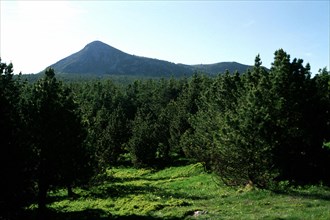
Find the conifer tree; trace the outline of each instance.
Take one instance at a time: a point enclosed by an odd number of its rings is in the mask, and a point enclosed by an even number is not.
[[[242,185],[253,182],[252,183],[261,187],[265,187],[276,176],[276,172],[271,169],[273,164],[272,157],[271,130],[271,115],[273,103],[269,91],[270,83],[268,73],[261,67],[261,63],[259,55],[255,58],[255,64],[253,70],[241,75],[242,81],[241,87],[236,92],[236,100],[234,105],[230,105],[215,118],[219,125],[218,132],[214,137],[214,142],[216,146],[213,155],[214,159],[213,168],[227,184]],[[225,96],[223,104],[230,102]]]
[[[64,186],[68,188],[68,193],[71,194],[71,188],[74,183],[89,177],[90,172],[88,172],[90,159],[88,152],[84,147],[83,143],[86,134],[82,124],[80,114],[77,106],[73,99],[71,91],[66,88],[61,82],[56,79],[54,70],[50,68],[45,71],[45,77],[36,82],[33,87],[30,99],[29,113],[32,143],[33,148],[36,153],[34,160],[37,161],[36,166],[36,179],[38,186],[38,203],[40,211],[45,210],[47,193],[50,187]]]
[[[33,194],[32,169],[29,161],[33,153],[27,143],[25,132],[24,117],[21,115],[24,113],[21,102],[21,91],[23,86],[18,79],[14,79],[13,69],[13,65],[11,64],[2,63],[0,58],[0,130],[0,177],[2,181],[2,186],[0,189],[0,217],[6,219],[10,215],[20,210],[27,202],[31,201],[31,197]]]

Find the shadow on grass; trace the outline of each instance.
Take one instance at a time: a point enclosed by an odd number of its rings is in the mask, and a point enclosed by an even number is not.
[[[330,188],[326,187],[328,188],[323,188],[323,190],[319,190],[318,192],[313,191],[309,192],[306,190],[303,191],[299,190],[292,189],[282,190],[275,190],[274,193],[278,194],[285,195],[302,198],[315,200],[315,199],[319,200],[330,201]]]
[[[114,219],[129,220],[134,220],[138,219],[143,220],[154,220],[163,219],[161,218],[149,216],[142,216],[133,214],[131,215],[124,215],[120,216],[120,215],[115,216],[111,215],[100,209],[86,209],[82,211],[60,212],[55,210],[49,209],[42,214],[38,213],[35,209],[35,211],[27,211],[23,213],[21,213],[14,218],[9,218],[7,219],[14,220],[18,220],[22,219],[29,220],[110,220]],[[173,218],[169,218],[169,220],[175,220],[180,219],[175,217]]]
[[[200,195],[193,195],[187,192],[177,190],[166,184],[165,185],[161,184],[168,181],[165,180],[175,181],[181,179],[185,180],[185,176],[181,176],[168,178],[161,176],[159,178],[155,177],[151,177],[149,174],[132,177],[117,178],[113,177],[110,179],[106,179],[97,183],[93,187],[81,189],[75,198],[69,198],[66,194],[62,193],[57,194],[56,191],[48,197],[48,204],[58,201],[64,200],[105,199],[111,198],[112,199],[124,198],[128,196],[141,196],[141,199],[147,200],[155,197],[149,195],[154,195],[158,198],[162,198],[162,201],[169,201],[170,206],[190,206],[191,204],[188,200],[201,200],[208,199],[208,196]],[[139,215],[133,211],[126,215],[116,215],[110,214],[111,210],[105,209],[86,209],[82,211],[69,211],[52,209],[48,209],[46,213],[41,217],[35,212],[22,219],[30,219],[71,220],[88,220],[86,219],[94,220],[117,219],[162,219],[158,217]],[[183,218],[173,217],[167,217],[167,219],[174,220]],[[147,195],[144,199],[143,195]],[[172,199],[179,199],[173,201]],[[114,213],[118,214],[115,210]],[[149,201],[143,201],[147,203]]]
[[[149,194],[151,193],[165,198],[188,199],[197,200],[206,199],[209,197],[201,196],[197,196],[189,195],[185,193],[174,192],[170,190],[163,189],[159,187],[151,186],[147,183],[141,185],[127,184],[123,185],[119,184],[110,184],[105,187],[103,187],[100,189],[95,190],[91,191],[90,192],[87,196],[88,197],[98,198],[102,199],[109,198],[114,198],[125,197],[128,195]]]

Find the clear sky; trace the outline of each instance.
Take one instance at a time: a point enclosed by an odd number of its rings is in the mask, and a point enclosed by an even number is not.
[[[226,61],[233,61],[253,65],[255,56],[259,53],[264,66],[269,67],[273,61],[275,50],[282,48],[293,57],[302,58],[305,64],[310,62],[313,74],[325,66],[329,67],[329,31],[330,25],[329,10],[329,0],[323,1],[214,1],[75,1],[18,1],[0,0],[1,14],[1,22],[0,55],[3,62],[13,62],[15,73],[36,73],[59,60],[80,50],[87,44],[95,40],[99,40],[127,53],[136,55],[165,60],[176,63],[193,64],[207,64]]]

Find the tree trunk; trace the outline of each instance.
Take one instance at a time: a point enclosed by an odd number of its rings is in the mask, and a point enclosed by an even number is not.
[[[67,190],[68,194],[66,195],[69,195],[67,196],[71,198],[75,196],[75,194],[72,189],[72,186],[71,185],[67,185]]]
[[[39,180],[39,185],[38,183],[39,188],[38,195],[38,211],[41,217],[45,213],[46,209],[46,201],[47,197],[48,185],[45,181],[41,180]]]

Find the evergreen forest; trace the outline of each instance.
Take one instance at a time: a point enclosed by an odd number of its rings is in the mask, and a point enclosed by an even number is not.
[[[49,194],[56,189],[64,190],[70,198],[76,196],[75,187],[88,189],[103,181],[108,170],[117,167],[130,167],[159,170],[182,164],[201,164],[205,172],[215,174],[217,181],[233,187],[252,185],[259,189],[277,190],[285,180],[291,185],[320,184],[330,186],[330,73],[326,68],[320,69],[318,73],[312,74],[308,63],[304,64],[302,59],[292,58],[282,48],[274,52],[274,60],[269,70],[264,68],[259,55],[255,57],[254,66],[245,72],[226,72],[211,76],[198,72],[189,77],[157,79],[138,79],[124,83],[115,82],[111,79],[67,80],[56,75],[54,69],[48,67],[40,78],[32,81],[25,80],[24,75],[13,75],[13,64],[0,61],[0,172],[2,185],[0,189],[0,219],[17,219],[32,203],[36,205],[40,217],[48,210],[47,205],[50,200]]]

